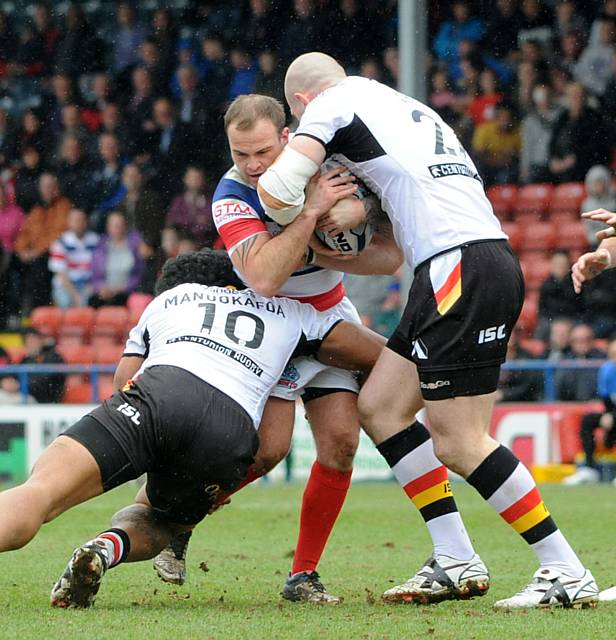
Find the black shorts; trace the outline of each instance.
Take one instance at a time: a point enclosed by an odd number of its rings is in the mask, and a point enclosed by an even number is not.
[[[418,266],[404,313],[398,326],[387,345],[392,350],[415,363],[418,370],[422,395],[427,400],[440,400],[454,397],[486,394],[496,390],[501,364],[505,361],[508,339],[520,313],[524,297],[524,282],[518,260],[505,240],[492,240],[467,244],[434,257]]]
[[[234,491],[244,478],[258,448],[258,437],[251,418],[235,400],[185,370],[170,366],[157,366],[146,369],[139,377],[62,434],[76,439],[90,451],[99,464],[104,489],[108,490],[147,472],[147,494],[156,515],[170,522],[194,525],[205,517],[220,493]]]

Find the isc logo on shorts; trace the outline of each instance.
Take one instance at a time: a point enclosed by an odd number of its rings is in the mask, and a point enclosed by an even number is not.
[[[490,327],[486,329],[482,329],[479,333],[478,344],[482,344],[506,338],[505,324],[498,326]]]
[[[140,412],[128,403],[124,403],[118,406],[116,410],[126,416],[130,418],[133,423],[140,426]]]

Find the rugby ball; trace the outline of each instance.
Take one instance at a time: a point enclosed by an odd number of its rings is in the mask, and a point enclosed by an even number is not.
[[[358,255],[367,247],[371,240],[373,235],[373,228],[370,223],[365,222],[349,230],[338,233],[334,235],[330,235],[319,230],[315,230],[315,234],[320,241],[329,248],[334,250],[343,255]]]

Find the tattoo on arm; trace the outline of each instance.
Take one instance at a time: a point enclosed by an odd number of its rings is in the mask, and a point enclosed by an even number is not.
[[[237,248],[236,253],[239,259],[241,267],[241,272],[245,275],[247,263],[249,255],[259,236],[255,235],[247,239]]]

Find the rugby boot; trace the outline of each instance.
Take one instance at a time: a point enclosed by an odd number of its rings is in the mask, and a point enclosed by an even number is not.
[[[307,602],[321,604],[338,604],[342,602],[342,598],[333,595],[327,592],[320,579],[319,574],[315,571],[310,572],[303,572],[293,575],[289,574],[283,590],[281,594],[284,599],[295,602]]]
[[[599,600],[599,590],[596,582],[590,571],[586,570],[581,578],[574,577],[547,567],[539,569],[534,575],[532,581],[523,589],[512,597],[498,601],[494,604],[494,608],[500,610],[510,610],[536,608],[574,608],[578,609],[595,608]]]
[[[94,604],[100,585],[101,581],[107,570],[108,566],[107,551],[96,543],[92,543],[76,548],[65,570],[53,587],[50,598],[52,607],[67,608],[89,608]]]
[[[179,585],[183,585],[187,579],[186,556],[188,545],[192,532],[188,531],[177,535],[171,541],[168,546],[159,553],[153,560],[153,567],[160,579],[168,583]]]
[[[426,562],[423,568],[403,584],[391,588],[384,593],[382,597],[384,601],[392,603],[407,603],[428,604],[455,599],[462,600],[469,599],[475,596],[482,596],[488,591],[490,584],[489,571],[476,553],[470,560],[460,560],[444,556],[431,556]]]

